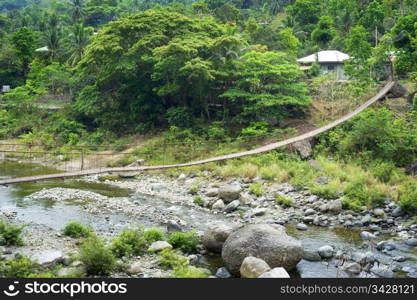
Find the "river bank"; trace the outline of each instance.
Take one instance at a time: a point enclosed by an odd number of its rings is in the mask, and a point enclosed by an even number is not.
[[[265,183],[258,179],[234,179],[226,181],[208,173],[204,177],[182,174],[176,178],[158,174],[143,174],[131,179],[95,176],[40,186],[35,189],[31,188],[28,194],[21,197],[25,203],[38,203],[44,201],[50,201],[76,220],[93,225],[98,234],[110,240],[119,232],[130,223],[138,223],[165,228],[174,224],[184,230],[196,230],[201,237],[211,223],[220,222],[229,225],[238,226],[263,223],[285,225],[288,233],[301,241],[304,248],[304,258],[297,266],[292,276],[311,277],[371,277],[378,276],[387,277],[400,276],[415,277],[417,252],[412,243],[416,236],[416,228],[413,219],[401,214],[393,203],[389,202],[382,209],[361,213],[341,210],[340,199],[329,200],[321,199],[306,190],[298,190],[288,184],[276,185]],[[38,219],[28,224],[28,211],[20,208],[15,216],[12,209],[7,212],[2,204],[2,214],[6,213],[11,221],[27,225],[24,237],[29,237],[26,248],[34,253],[49,250],[61,251],[64,256],[76,249],[77,242],[62,236],[60,231],[66,219],[57,226]],[[141,276],[150,277],[165,277],[170,274],[160,268],[156,257],[149,254],[129,260],[128,264],[132,265],[136,262],[143,265]],[[201,248],[198,254],[199,260],[215,273],[215,269],[222,265],[207,262],[208,250]],[[318,249],[326,246],[332,247],[331,255],[325,259],[318,255]],[[84,184],[107,186],[107,193],[96,188],[94,193]],[[127,196],[113,197],[112,189],[129,191]],[[276,200],[278,196],[293,199],[290,207]],[[254,195],[254,184],[263,191],[262,195]],[[133,276],[122,271],[111,276]],[[347,266],[355,272],[343,271]],[[197,261],[193,255],[190,259]]]

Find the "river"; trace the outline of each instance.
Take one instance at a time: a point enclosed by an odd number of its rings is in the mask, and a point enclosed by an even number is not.
[[[105,216],[91,213],[82,208],[80,203],[69,201],[31,200],[25,197],[44,189],[61,188],[68,188],[94,192],[109,197],[126,198],[140,206],[149,207],[162,211],[167,210],[173,211],[189,224],[189,228],[203,231],[209,223],[215,220],[225,220],[224,215],[216,215],[184,205],[174,205],[163,199],[139,196],[132,191],[101,183],[92,183],[76,179],[54,180],[23,184],[5,187],[0,187],[0,209],[3,214],[12,215],[16,223],[32,226],[43,226],[58,231],[69,221],[78,221],[92,227],[98,232],[112,231],[119,230],[130,223],[141,223],[146,226],[161,226],[160,222],[152,217],[152,213],[141,218],[135,218],[119,212],[107,213]],[[363,246],[359,230],[316,227],[310,227],[308,231],[299,231],[292,225],[287,225],[287,230],[289,234],[301,240],[305,249],[314,250],[325,244],[347,252],[362,251],[372,251],[379,260],[386,263],[392,263],[392,257],[401,255],[409,258],[407,262],[400,264],[417,268],[417,250],[400,246],[389,254],[383,254],[373,248],[358,251]],[[37,164],[23,163],[8,161],[0,161],[0,178],[17,177],[58,172],[59,171]],[[347,275],[337,270],[333,265],[322,262],[303,261],[298,266],[298,272],[293,273],[292,276],[313,277],[343,277]],[[218,257],[207,257],[213,269],[220,265]],[[401,277],[406,276],[404,272],[395,272],[395,277]],[[377,238],[381,240],[389,238],[383,235]]]

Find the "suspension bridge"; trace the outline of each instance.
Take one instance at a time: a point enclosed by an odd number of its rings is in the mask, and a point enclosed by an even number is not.
[[[269,144],[252,150],[215,157],[206,159],[184,163],[152,166],[122,167],[112,167],[84,170],[71,172],[15,178],[0,180],[0,185],[7,185],[55,179],[62,179],[86,176],[110,173],[143,172],[143,171],[160,170],[175,168],[182,168],[239,158],[247,156],[255,155],[264,153],[286,146],[308,139],[312,138],[329,130],[353,118],[362,112],[376,102],[386,97],[391,90],[396,85],[396,81],[390,79],[380,91],[370,99],[350,113],[326,125],[298,136],[281,141]]]

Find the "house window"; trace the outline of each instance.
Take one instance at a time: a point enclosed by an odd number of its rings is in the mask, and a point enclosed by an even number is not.
[[[328,65],[328,70],[330,71],[334,71],[335,70],[335,66],[333,65]]]

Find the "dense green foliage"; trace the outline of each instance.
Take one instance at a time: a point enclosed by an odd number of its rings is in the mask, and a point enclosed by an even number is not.
[[[111,250],[105,245],[104,241],[95,235],[91,235],[90,237],[85,240],[80,248],[79,253],[79,257],[80,261],[84,264],[89,275],[107,275],[111,273],[114,269],[116,264],[116,259]]]
[[[64,227],[63,231],[64,235],[66,235],[75,238],[79,238],[83,237],[83,238],[87,237],[92,233],[92,229],[89,227],[87,227],[78,222],[70,222]]]
[[[19,246],[23,245],[23,240],[21,236],[22,231],[23,229],[24,228],[13,224],[9,224],[6,222],[2,220],[0,220],[0,235],[1,243],[8,246]]]

